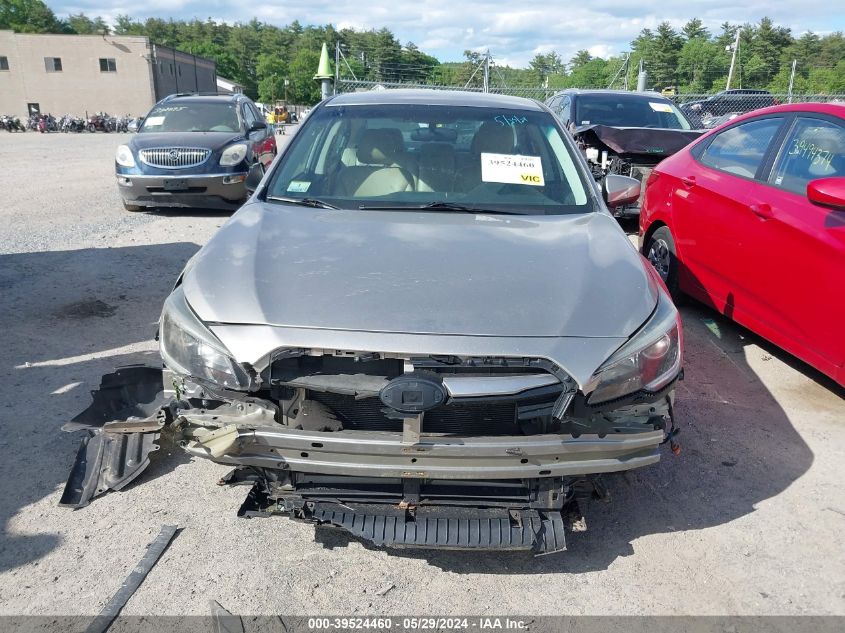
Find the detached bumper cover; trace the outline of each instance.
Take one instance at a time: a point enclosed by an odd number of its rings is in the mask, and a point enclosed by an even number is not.
[[[64,431],[86,430],[59,505],[76,508],[87,506],[92,498],[109,490],[120,490],[138,476],[149,465],[149,454],[158,449],[159,431],[166,423],[162,408],[165,404],[161,369],[143,366],[128,366],[103,376],[99,390],[92,391],[93,402],[88,408],[63,427]]]

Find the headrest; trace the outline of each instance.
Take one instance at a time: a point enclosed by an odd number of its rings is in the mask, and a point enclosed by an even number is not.
[[[514,132],[512,126],[504,126],[497,122],[491,121],[487,121],[480,126],[474,136],[471,148],[474,153],[489,153],[512,154],[514,150]]]
[[[368,129],[364,131],[359,142],[356,155],[359,163],[366,164],[391,165],[404,150],[404,145],[402,135],[399,129],[393,128],[383,128],[381,129]]]

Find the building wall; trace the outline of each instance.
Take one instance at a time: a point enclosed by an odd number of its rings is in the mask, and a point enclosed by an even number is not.
[[[152,67],[156,101],[168,95],[183,92],[217,92],[216,66],[213,61],[159,45],[152,45],[154,62]]]
[[[60,116],[66,113],[81,116],[103,110],[113,115],[144,115],[157,100],[175,92],[216,91],[216,73],[213,61],[150,44],[147,38],[138,36],[27,34],[17,34],[10,31],[0,31],[0,56],[8,57],[9,71],[0,71],[0,114],[14,114],[23,118],[28,116],[27,103],[37,103],[41,112]],[[62,72],[47,72],[45,57],[61,58]],[[100,58],[114,60],[115,72],[101,72]]]

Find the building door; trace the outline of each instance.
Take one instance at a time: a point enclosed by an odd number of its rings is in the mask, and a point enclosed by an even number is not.
[[[40,103],[27,103],[27,109],[30,116],[35,116],[40,115]]]

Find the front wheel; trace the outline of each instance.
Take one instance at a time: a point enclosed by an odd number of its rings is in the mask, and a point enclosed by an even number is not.
[[[662,226],[655,231],[649,239],[645,250],[646,256],[666,285],[674,301],[678,303],[682,296],[679,286],[678,275],[678,262],[674,238],[668,227]]]
[[[133,205],[128,203],[124,201],[123,204],[125,210],[131,212],[137,212],[141,210],[141,207],[137,205]]]

